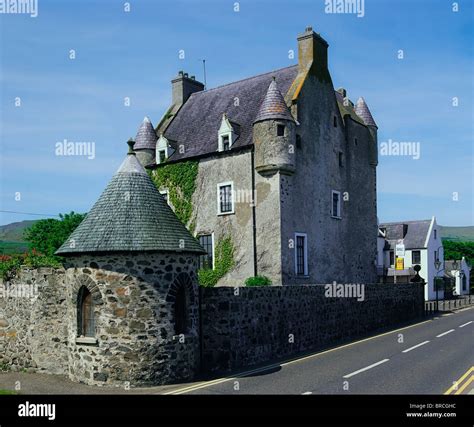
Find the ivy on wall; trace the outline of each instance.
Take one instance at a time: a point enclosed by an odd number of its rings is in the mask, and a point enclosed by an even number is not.
[[[211,287],[215,286],[219,280],[235,267],[234,254],[234,246],[231,237],[228,236],[220,240],[219,240],[215,248],[215,252],[214,269],[202,269],[198,271],[198,277],[200,286]]]
[[[198,171],[198,161],[189,160],[189,161],[167,164],[159,167],[149,174],[151,178],[157,188],[167,188],[170,202],[174,209],[176,215],[185,225],[189,226],[190,231],[193,232],[194,222],[189,224],[192,214],[192,199],[196,186],[196,179]]]

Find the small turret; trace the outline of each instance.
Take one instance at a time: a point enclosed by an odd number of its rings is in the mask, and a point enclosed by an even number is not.
[[[255,166],[257,171],[261,174],[272,174],[279,171],[286,174],[292,174],[295,170],[295,153],[296,149],[295,122],[276,83],[274,77],[269,86],[253,125],[253,138],[255,149]]]
[[[370,163],[376,166],[378,163],[378,140],[377,136],[378,128],[368,107],[364,99],[365,98],[360,97],[357,102],[355,107],[355,111],[357,115],[361,118],[368,128],[374,142],[370,154]]]
[[[155,156],[157,137],[156,133],[150,120],[148,117],[145,117],[142,122],[138,130],[135,140],[134,150],[138,159],[142,165],[144,167],[155,162]]]

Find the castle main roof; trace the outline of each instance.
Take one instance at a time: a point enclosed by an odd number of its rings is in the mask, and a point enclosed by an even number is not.
[[[287,93],[298,72],[298,66],[294,65],[215,88],[204,91],[193,93],[181,108],[178,113],[164,133],[167,139],[176,141],[184,146],[184,150],[178,150],[171,156],[170,160],[177,160],[184,158],[193,157],[217,151],[218,147],[217,133],[222,119],[222,114],[226,113],[230,121],[240,125],[240,135],[233,144],[233,149],[252,145],[252,136],[253,124],[274,75],[274,77],[283,96]]]
[[[127,156],[99,198],[85,218],[55,254],[62,255],[71,255],[84,253],[105,252],[142,251],[184,252],[205,253],[203,249],[173,212],[155,186],[132,151]]]
[[[168,127],[159,129],[168,140],[179,147],[174,146],[175,152],[170,157],[168,161],[172,162],[218,152],[218,139],[217,134],[224,112],[234,127],[239,130],[238,135],[232,145],[233,150],[253,145],[253,123],[262,119],[262,117],[282,118],[294,120],[284,100],[290,88],[298,75],[298,64],[289,67],[283,68],[211,89],[193,93],[175,115]],[[341,94],[335,90],[336,100],[342,117],[348,115],[355,121],[363,125],[375,124],[366,104],[357,110],[352,103],[347,104]],[[275,80],[275,86],[271,86],[273,76]]]

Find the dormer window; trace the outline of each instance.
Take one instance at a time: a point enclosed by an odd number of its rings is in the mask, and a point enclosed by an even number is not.
[[[220,127],[218,131],[218,150],[219,152],[231,150],[232,146],[235,141],[236,137],[236,129],[234,129],[234,126],[239,126],[235,124],[233,125],[225,114],[223,114],[221,123]]]
[[[277,126],[277,136],[284,136],[285,132],[285,125],[279,124]]]
[[[156,163],[159,164],[164,163],[174,152],[175,151],[171,146],[168,139],[162,135],[161,135],[157,142],[156,149]]]
[[[230,150],[230,144],[229,135],[223,135],[222,138],[222,145],[223,151],[227,151]]]

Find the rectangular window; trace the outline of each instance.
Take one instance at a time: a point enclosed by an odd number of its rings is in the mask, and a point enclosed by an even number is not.
[[[285,128],[285,126],[280,124],[277,124],[277,136],[284,136]]]
[[[336,127],[337,127],[337,118],[338,117],[334,116],[333,121],[333,126]]]
[[[389,263],[391,267],[393,267],[395,263],[394,252],[395,251],[390,251],[389,254]]]
[[[295,271],[296,275],[303,276],[308,276],[307,250],[307,235],[302,233],[296,233],[295,236]]]
[[[165,162],[166,158],[166,154],[165,150],[160,150],[159,153],[159,163],[161,163]]]
[[[332,202],[331,213],[332,217],[337,218],[341,218],[341,203],[340,192],[338,191],[334,191],[333,189],[332,194]]]
[[[206,250],[207,254],[200,256],[199,261],[199,269],[213,269],[213,235],[200,235],[199,238],[199,242],[204,249]]]
[[[358,145],[358,139],[356,138],[354,138],[354,141],[355,145]]]
[[[228,182],[226,183],[222,183],[218,184],[218,214],[227,214],[234,213],[233,189],[233,182]]]
[[[227,151],[230,150],[230,144],[229,135],[226,135],[222,136],[222,143],[223,151]]]
[[[412,264],[420,264],[421,260],[421,255],[420,251],[412,251]]]
[[[435,228],[434,233],[434,238],[436,241],[437,237],[437,231]]]
[[[343,154],[340,150],[338,154],[338,158],[339,166],[342,167],[343,165]]]
[[[169,205],[169,199],[168,190],[164,190],[160,191],[160,193],[163,197],[168,205]]]

